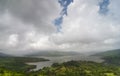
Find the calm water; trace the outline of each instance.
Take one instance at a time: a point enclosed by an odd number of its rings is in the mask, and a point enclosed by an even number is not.
[[[43,68],[44,67],[48,67],[52,65],[54,63],[61,63],[73,60],[80,60],[89,61],[102,62],[103,60],[99,58],[101,57],[93,56],[85,56],[81,55],[83,56],[79,55],[74,55],[72,56],[68,56],[54,57],[48,57],[40,56],[37,58],[45,58],[50,60],[51,61],[41,62],[28,63],[26,64],[32,65],[36,65],[36,68],[32,70],[34,70],[35,71]]]

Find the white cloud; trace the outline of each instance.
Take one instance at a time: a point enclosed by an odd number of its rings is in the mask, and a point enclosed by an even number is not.
[[[0,49],[2,49],[7,50],[4,52],[9,52],[10,54],[13,50],[15,54],[18,53],[27,53],[35,51],[47,50],[66,51],[75,51],[84,52],[96,50],[104,50],[108,49],[119,48],[118,46],[120,43],[120,20],[119,15],[120,17],[119,10],[119,0],[114,0],[116,1],[111,0],[110,2],[108,15],[102,15],[98,14],[99,8],[98,4],[100,0],[74,0],[74,1],[68,8],[68,16],[65,16],[64,19],[62,26],[61,32],[56,32],[56,28],[52,23],[53,20],[59,15],[60,9],[59,5],[56,0],[52,0],[52,2],[48,0],[44,0],[40,1],[36,0],[35,2],[31,0],[27,1],[21,0],[17,7],[15,3],[19,3],[19,0],[15,1],[13,0],[12,4],[11,2],[7,4],[10,7],[4,7],[7,11],[1,14],[0,15]],[[23,8],[24,9],[19,9],[19,8]]]
[[[64,44],[68,45],[69,43],[69,47],[68,50],[71,50],[71,47],[74,50],[79,51],[84,50],[88,51],[93,50],[101,50],[115,48],[117,47],[114,47],[113,43],[115,44],[116,42],[109,40],[110,38],[115,39],[120,37],[120,25],[116,22],[116,18],[114,21],[113,18],[113,17],[110,12],[107,17],[107,15],[105,16],[101,15],[98,13],[99,9],[98,3],[100,2],[96,0],[88,1],[90,0],[74,0],[76,1],[72,4],[71,5],[68,10],[68,16],[64,18],[64,21],[62,27],[62,33],[58,33],[54,35],[53,36],[53,40],[56,44],[63,45]],[[74,44],[76,46],[71,46]],[[111,10],[112,6],[111,5],[111,8],[109,7]],[[117,15],[116,13],[117,17],[120,17]],[[108,45],[104,44],[107,43]],[[105,43],[102,42],[105,41]],[[116,6],[118,6],[117,4]],[[112,5],[112,2],[111,3]],[[118,22],[118,19],[117,20]]]
[[[8,43],[8,47],[13,47],[17,46],[18,42],[18,35],[17,34],[14,34],[10,35],[7,42],[8,42],[7,45]]]

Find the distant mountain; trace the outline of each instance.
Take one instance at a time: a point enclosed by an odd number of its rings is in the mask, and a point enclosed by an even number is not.
[[[6,57],[10,56],[10,55],[2,53],[0,53],[0,57]]]
[[[80,54],[81,53],[73,52],[66,52],[54,51],[41,51],[39,52],[34,53],[26,55],[29,56],[49,56],[47,57],[52,56],[63,56],[76,55]]]
[[[120,49],[116,49],[114,50],[110,50],[103,52],[101,52],[93,55],[105,57],[108,56],[120,56]]]
[[[116,50],[111,50],[104,52],[96,54],[95,55],[95,56],[99,56],[103,58],[105,60],[104,63],[107,64],[111,64],[109,65],[113,64],[111,65],[116,65],[120,66],[120,49],[114,49]]]

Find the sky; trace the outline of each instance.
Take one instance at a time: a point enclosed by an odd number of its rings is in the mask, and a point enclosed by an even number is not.
[[[82,53],[89,52],[94,52],[107,50],[111,49],[115,49],[119,48],[120,42],[120,9],[119,11],[120,0],[0,0],[0,52],[2,52],[10,54],[26,54],[34,52],[45,51],[73,51]]]

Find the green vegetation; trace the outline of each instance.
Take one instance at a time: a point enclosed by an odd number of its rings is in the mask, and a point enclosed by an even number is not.
[[[56,63],[54,64],[50,67],[42,68],[44,69],[34,72],[32,72],[28,75],[33,76],[119,76],[120,74],[120,69],[119,67],[115,67],[109,66],[99,63],[92,62],[88,61],[68,61],[70,62],[66,62],[61,64]]]
[[[120,55],[115,55],[117,56],[107,56],[102,58],[105,60],[104,63],[107,64],[118,66],[120,66]]]
[[[12,71],[4,69],[1,70],[0,75],[1,76],[119,76],[120,74],[120,73],[119,69],[114,67],[115,68],[104,67],[101,65],[102,66],[97,65],[97,67],[95,64],[93,65],[88,66],[90,65],[82,65],[81,67],[79,66],[80,67],[73,66],[71,67],[60,65],[56,67],[43,68],[42,70],[35,72],[24,73],[20,72]]]
[[[117,67],[109,65],[105,65],[101,63],[97,63],[88,61],[68,61],[70,62],[65,62],[61,64],[55,63],[50,67],[46,67],[38,71],[33,72],[35,71],[29,72],[24,72],[20,71],[18,72],[14,70],[15,71],[11,71],[9,68],[9,70],[5,68],[0,68],[0,76],[119,76],[120,74],[120,67]]]
[[[95,54],[95,56],[99,56],[103,57],[110,56],[116,56],[120,55],[120,49],[115,49],[117,50],[110,50],[108,51]]]
[[[30,69],[35,68],[34,64],[33,66],[25,64],[27,62],[33,62],[42,61],[46,61],[46,59],[41,58],[37,58],[21,57],[0,57],[0,76],[120,76],[120,51],[118,50],[113,51],[115,52],[111,51],[110,51],[103,53],[96,54],[97,56],[101,56],[101,57],[106,60],[102,63],[98,63],[90,61],[70,61],[59,64],[60,63],[55,63],[50,67],[44,67],[44,68],[37,71],[30,71]]]
[[[36,62],[45,61],[49,61],[46,59],[40,58],[36,58],[22,57],[0,57],[0,68],[5,68],[12,71],[21,72],[26,72],[30,70],[31,69],[35,68],[37,66],[33,65],[28,65],[25,63],[30,62]]]
[[[27,76],[23,73],[22,73],[14,71],[9,70],[4,68],[0,68],[0,76]]]
[[[96,56],[100,56],[105,60],[104,63],[108,65],[108,64],[116,66],[120,66],[120,49],[116,49],[118,50],[112,50],[101,53],[96,54]]]

